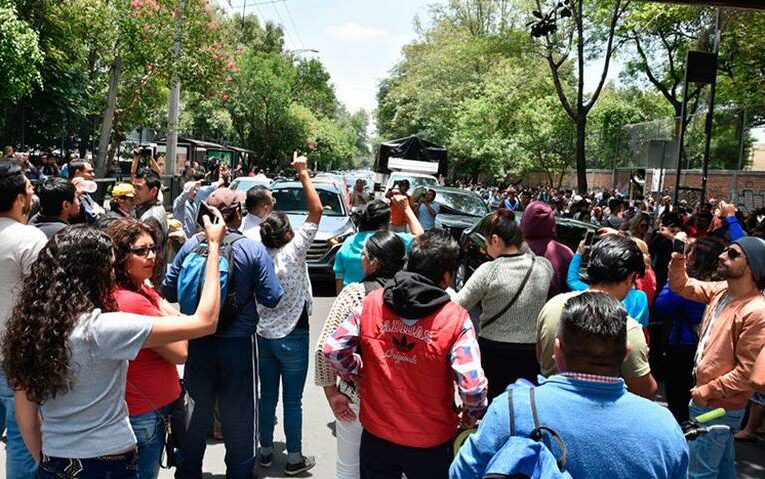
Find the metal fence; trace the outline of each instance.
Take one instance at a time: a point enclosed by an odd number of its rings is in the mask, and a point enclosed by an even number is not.
[[[677,165],[678,139],[680,124],[680,118],[667,117],[656,120],[588,132],[587,147],[589,168],[675,169]],[[751,156],[751,148],[754,140],[749,131],[746,112],[738,110],[727,110],[722,108],[715,112],[711,143],[709,169],[714,170],[730,170],[746,168]],[[688,117],[686,131],[683,159],[683,169],[696,169],[702,167],[703,158],[705,111],[701,111]]]

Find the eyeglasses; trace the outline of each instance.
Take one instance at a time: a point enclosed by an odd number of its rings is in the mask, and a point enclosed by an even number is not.
[[[724,251],[728,256],[730,259],[734,260],[742,256],[742,253],[732,248],[728,247]]]
[[[159,251],[159,247],[155,245],[151,246],[146,246],[135,248],[131,248],[130,251],[132,254],[143,257],[147,257],[151,251],[153,253],[156,255]]]

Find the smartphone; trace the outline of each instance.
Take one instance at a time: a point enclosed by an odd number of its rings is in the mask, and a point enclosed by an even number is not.
[[[210,207],[204,202],[200,202],[198,213],[196,218],[196,222],[200,227],[204,228],[203,216],[207,215],[213,223],[217,222],[217,218]]]
[[[595,235],[595,231],[587,231],[584,240],[584,244],[586,247],[592,245],[594,240]]]
[[[685,253],[686,244],[684,240],[674,239],[673,242],[673,252],[676,252],[684,255]]]

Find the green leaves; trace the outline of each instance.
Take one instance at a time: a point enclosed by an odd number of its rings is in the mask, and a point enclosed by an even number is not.
[[[11,2],[4,0],[0,2],[0,65],[4,66],[3,87],[0,91],[0,102],[14,102],[32,93],[33,89],[41,84],[42,80],[39,69],[43,59],[38,36],[29,24],[19,18],[15,7]]]

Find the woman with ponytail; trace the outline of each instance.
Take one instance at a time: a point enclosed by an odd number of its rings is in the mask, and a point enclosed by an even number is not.
[[[257,326],[260,388],[261,399],[259,409],[260,437],[259,465],[265,469],[273,464],[275,416],[281,381],[284,412],[284,429],[288,454],[285,475],[292,476],[307,471],[315,466],[316,458],[302,455],[302,397],[307,374],[309,353],[309,317],[312,305],[312,293],[306,263],[306,255],[316,235],[323,211],[323,206],[307,170],[307,159],[294,153],[292,164],[302,185],[308,208],[308,215],[298,231],[294,231],[287,216],[281,212],[273,212],[261,223],[260,230],[261,240],[271,257],[284,293],[279,303],[272,309],[258,303],[259,322]]]
[[[368,238],[361,252],[361,261],[366,275],[361,282],[351,283],[343,289],[334,302],[323,328],[314,352],[315,360],[315,383],[323,388],[330,406],[337,420],[336,425],[337,448],[336,479],[355,479],[359,477],[359,448],[361,439],[362,427],[358,419],[359,399],[355,385],[338,378],[323,353],[324,342],[362,301],[369,292],[385,286],[396,273],[404,269],[406,254],[405,243],[398,234],[386,230],[376,232]]]

